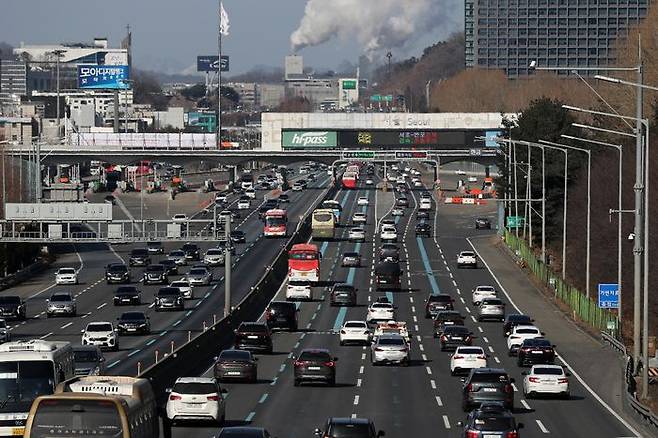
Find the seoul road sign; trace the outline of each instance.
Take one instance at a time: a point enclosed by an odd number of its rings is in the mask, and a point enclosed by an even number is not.
[[[619,285],[616,283],[612,284],[598,284],[598,308],[619,309]]]

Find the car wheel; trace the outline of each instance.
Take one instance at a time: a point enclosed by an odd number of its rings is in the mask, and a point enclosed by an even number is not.
[[[568,392],[564,392],[566,393],[563,393],[561,397],[565,400],[569,400],[570,398],[570,393]]]
[[[51,318],[53,316],[49,313],[46,314],[47,318]]]

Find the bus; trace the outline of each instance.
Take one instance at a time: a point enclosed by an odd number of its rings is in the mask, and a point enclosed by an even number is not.
[[[357,181],[358,177],[356,173],[352,172],[345,172],[342,177],[341,179],[342,187],[346,189],[355,189],[357,185]]]
[[[155,396],[148,379],[120,376],[80,376],[58,385],[55,394],[38,397],[32,405],[24,436],[29,438],[103,436],[119,438],[155,438],[159,436],[159,421]]]
[[[321,209],[313,210],[312,219],[312,236],[313,240],[330,240],[335,238],[336,219],[333,210],[329,209]]]
[[[14,436],[23,434],[31,404],[40,396],[53,394],[58,384],[74,376],[75,372],[74,352],[69,342],[53,342],[35,339],[10,342],[0,345],[0,436]]]
[[[320,277],[320,264],[321,254],[316,244],[294,244],[288,253],[288,277],[289,281],[295,281],[318,282]]]
[[[264,237],[283,237],[287,236],[287,211],[283,209],[272,209],[265,212],[264,223]]]
[[[336,225],[337,227],[340,223],[341,216],[342,210],[342,206],[338,201],[332,200],[325,200],[324,202],[323,200],[321,207],[324,209],[331,209],[333,212],[336,218]]]

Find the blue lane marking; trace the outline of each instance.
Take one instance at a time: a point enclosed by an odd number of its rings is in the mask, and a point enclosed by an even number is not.
[[[166,335],[168,331],[164,331],[158,336],[162,337]]]
[[[347,308],[345,307],[341,307],[336,318],[333,328],[334,331],[338,331],[342,326],[346,316],[347,312]]]
[[[138,349],[136,350],[135,350],[128,354],[128,357],[130,357],[140,352],[142,350]]]
[[[156,339],[152,339],[150,340],[145,344],[148,346],[149,346],[156,342]]]
[[[389,291],[390,292],[386,292],[386,296],[391,303],[393,303],[393,293]]]
[[[172,325],[175,326],[179,325],[179,324],[183,321],[179,320],[177,321]]]
[[[245,419],[246,422],[251,422],[255,415],[255,411],[254,413],[253,411],[249,413]]]
[[[324,241],[326,242],[323,242],[320,248],[320,251],[321,253],[323,257],[328,247],[328,241]]]
[[[422,239],[418,236],[416,239],[426,273],[429,282],[432,289],[433,294],[436,295],[440,293],[440,290],[437,282],[433,274],[427,253],[424,246]]]
[[[297,301],[296,303],[295,301],[295,306],[298,311],[301,305],[301,302]]]
[[[108,368],[112,368],[121,362],[119,361],[121,360],[118,360],[114,362],[109,365],[108,364]]]
[[[258,403],[260,404],[264,403],[266,399],[267,399],[269,394],[267,393],[266,393],[260,398]]]

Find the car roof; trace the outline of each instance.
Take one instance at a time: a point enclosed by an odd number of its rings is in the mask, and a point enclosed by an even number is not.
[[[520,325],[516,326],[512,329],[516,332],[518,330],[537,329],[535,330],[540,331],[539,328],[533,325]]]
[[[483,367],[479,368],[474,368],[472,372],[475,374],[507,374],[507,370],[500,368],[496,368]]]
[[[179,377],[176,381],[175,383],[201,383],[205,384],[209,383],[214,384],[217,382],[214,378],[206,377]]]

